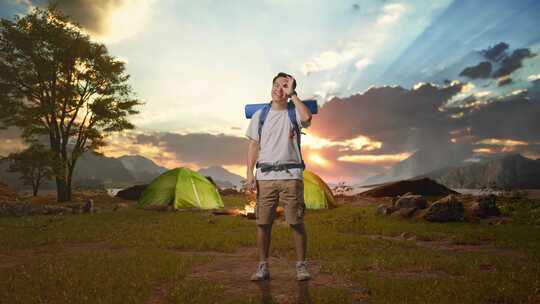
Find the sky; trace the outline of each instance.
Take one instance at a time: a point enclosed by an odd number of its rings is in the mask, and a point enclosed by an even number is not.
[[[304,157],[309,168],[331,182],[359,182],[370,176],[382,173],[419,152],[438,154],[453,150],[448,147],[470,150],[473,156],[505,152],[517,152],[533,158],[540,158],[540,125],[535,121],[540,115],[540,33],[540,2],[532,0],[458,1],[447,0],[299,1],[272,0],[260,1],[83,0],[61,0],[58,7],[85,28],[94,40],[105,44],[111,54],[125,62],[136,97],[145,103],[131,119],[137,129],[111,135],[101,152],[114,157],[129,154],[143,155],[168,168],[186,166],[195,169],[217,165],[244,176],[247,151],[245,132],[249,122],[244,116],[244,105],[270,101],[271,79],[279,72],[287,72],[297,79],[300,99],[317,99],[320,109],[302,139]],[[13,18],[14,14],[24,15],[34,6],[43,6],[47,2],[34,0],[0,0],[0,18]],[[11,129],[0,133],[8,144],[0,149],[0,155],[24,148],[16,130]]]

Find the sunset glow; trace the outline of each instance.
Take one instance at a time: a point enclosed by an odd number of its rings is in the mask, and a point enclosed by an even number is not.
[[[315,154],[313,153],[308,156],[308,160],[311,162],[312,162],[321,167],[328,167],[330,164],[330,162],[318,154]]]
[[[402,153],[398,154],[374,155],[350,155],[342,156],[338,158],[339,161],[348,162],[358,163],[363,164],[379,164],[396,163],[401,161],[411,156],[413,153]]]

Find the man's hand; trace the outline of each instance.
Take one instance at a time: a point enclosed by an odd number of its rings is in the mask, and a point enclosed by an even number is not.
[[[290,96],[294,91],[293,86],[294,80],[295,79],[291,76],[286,78],[288,78],[288,80],[286,84],[283,89],[284,89],[284,93],[288,96]]]
[[[249,191],[255,191],[255,178],[253,172],[248,172],[247,175],[246,186],[246,190]]]

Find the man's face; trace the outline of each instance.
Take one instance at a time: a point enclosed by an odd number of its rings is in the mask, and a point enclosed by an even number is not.
[[[271,93],[272,99],[273,101],[280,102],[285,102],[287,101],[287,97],[284,89],[288,87],[288,79],[285,77],[278,77],[273,84]]]

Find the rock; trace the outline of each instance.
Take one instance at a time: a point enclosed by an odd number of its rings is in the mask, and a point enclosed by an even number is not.
[[[406,195],[408,196],[403,196],[398,199],[395,203],[396,208],[411,208],[424,209],[428,207],[428,205],[427,201],[423,196],[419,195]]]
[[[128,209],[130,207],[129,204],[125,203],[116,203],[113,208],[113,211],[116,211],[122,209]]]
[[[488,196],[483,196],[476,199],[472,204],[471,210],[474,215],[480,218],[485,218],[493,216],[499,216],[501,213],[497,206],[496,201],[496,195],[486,195]]]
[[[67,207],[51,205],[45,205],[41,208],[42,214],[47,215],[64,214],[68,214],[73,213],[73,209]]]
[[[89,199],[83,207],[82,210],[85,213],[93,213],[94,211],[94,201],[91,199]]]
[[[23,216],[29,215],[32,213],[33,209],[31,204],[27,202],[19,202],[4,201],[0,202],[0,216],[5,216],[9,217],[14,216],[18,217]]]
[[[392,214],[395,210],[396,209],[392,206],[388,206],[384,204],[380,204],[377,208],[375,214],[378,215],[387,215]]]
[[[464,208],[462,203],[457,199],[455,195],[448,195],[432,204],[424,215],[424,219],[431,222],[438,222],[461,221],[464,219]]]
[[[409,193],[419,195],[434,196],[454,194],[458,194],[458,193],[444,186],[429,178],[422,178],[418,179],[413,179],[387,183],[376,187],[367,191],[360,193],[362,196],[377,197],[391,197],[400,196]]]
[[[412,236],[413,238],[413,235],[409,233],[405,232],[404,232],[400,234],[400,238],[407,239],[411,238]]]
[[[0,202],[0,216],[14,216],[19,217],[23,216],[40,215],[68,214],[72,212],[73,209],[64,206],[48,205],[34,205],[28,202],[5,202]]]
[[[138,201],[141,196],[143,192],[146,188],[149,185],[142,184],[144,185],[136,185],[122,190],[118,192],[115,196],[127,200],[131,200]]]
[[[411,208],[401,208],[391,214],[391,216],[395,217],[408,218],[412,217],[417,210],[419,209],[413,207]]]

